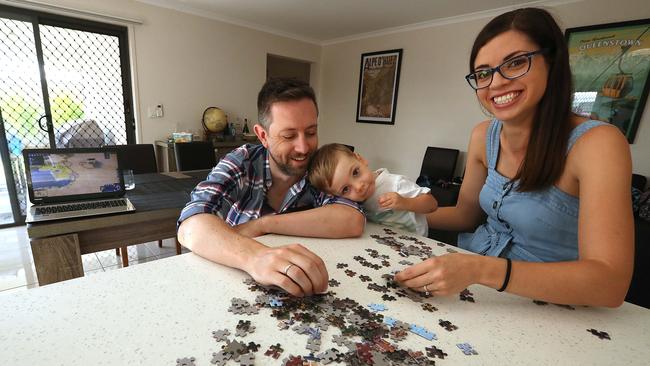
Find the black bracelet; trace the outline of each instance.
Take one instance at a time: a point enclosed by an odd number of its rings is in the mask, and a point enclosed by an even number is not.
[[[507,267],[505,276],[504,281],[501,287],[496,291],[500,292],[503,292],[507,287],[509,283],[512,265],[512,262],[510,258],[506,258],[507,262]]]

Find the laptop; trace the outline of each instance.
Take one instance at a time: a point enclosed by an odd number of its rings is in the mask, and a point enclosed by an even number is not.
[[[108,148],[69,148],[67,149],[27,149],[23,150],[29,196],[31,204],[27,213],[26,222],[32,223],[36,222],[127,212],[136,210],[126,196],[123,179],[118,162],[118,154],[116,149]]]

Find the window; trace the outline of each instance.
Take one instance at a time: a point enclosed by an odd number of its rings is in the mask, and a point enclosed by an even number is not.
[[[13,216],[11,220],[0,212],[0,225],[22,222],[26,206],[26,191],[21,153],[24,148],[71,147],[95,147],[103,145],[135,143],[135,132],[129,63],[127,27],[117,26],[4,6],[0,6],[0,109],[2,125],[0,132],[0,159],[3,163],[5,179],[0,179],[0,201],[4,192],[11,199]],[[15,194],[11,193],[10,185],[15,187]]]

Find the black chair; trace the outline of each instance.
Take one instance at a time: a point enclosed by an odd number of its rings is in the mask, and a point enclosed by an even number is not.
[[[459,186],[450,184],[453,178],[460,150],[428,146],[426,150],[422,163],[418,184],[427,183],[423,185],[431,188],[431,194],[435,197],[438,202],[439,207],[454,206],[458,198]],[[442,241],[448,244],[456,245],[458,232],[429,229],[429,238]]]
[[[210,142],[206,142],[199,141],[195,142],[179,143],[174,144],[177,171],[184,171],[204,169],[211,169],[217,164],[213,144]]]
[[[128,169],[132,170],[134,174],[139,174],[156,173],[158,172],[154,148],[153,144],[132,144],[128,145],[120,145],[106,146],[117,149],[119,165],[121,169]],[[121,255],[123,267],[128,267],[128,256],[127,247],[125,246],[116,249],[116,253],[119,257]],[[180,243],[176,239],[176,251],[179,255],[181,251]],[[158,240],[158,246],[162,248],[162,240]]]
[[[650,283],[650,269],[647,264],[650,263],[650,246],[647,245],[650,240],[650,222],[646,221],[642,218],[635,215],[634,221],[635,231],[635,254],[633,275],[629,289],[625,300],[640,306],[650,309],[650,292],[648,292],[648,287]],[[646,190],[647,179],[644,175],[632,174],[632,187],[642,191]]]
[[[427,147],[423,160],[420,175],[416,182],[427,182],[423,185],[430,188],[431,192],[438,201],[440,207],[451,206],[455,205],[458,197],[459,190],[459,186],[451,184],[458,160],[459,150],[455,149],[432,147]]]
[[[420,176],[428,176],[432,182],[437,182],[439,179],[449,183],[452,179],[455,171],[459,153],[459,150],[453,149],[434,147],[429,146],[426,150],[421,167]]]
[[[157,173],[158,171],[155,154],[154,147],[152,144],[133,144],[129,145],[121,145],[109,146],[112,148],[116,148],[118,152],[118,158],[119,164],[122,169],[129,169],[133,171],[133,174],[138,174]]]
[[[636,217],[634,221],[635,231],[635,239],[634,266],[633,275],[625,301],[650,309],[650,294],[648,290],[650,282],[650,269],[647,267],[650,262],[650,246],[647,245],[650,237],[650,223],[641,218]]]
[[[637,174],[632,174],[632,187],[633,187],[641,191],[644,191],[647,183],[647,179],[645,176]]]

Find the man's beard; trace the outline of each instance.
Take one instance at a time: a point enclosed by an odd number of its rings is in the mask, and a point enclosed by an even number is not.
[[[279,169],[284,175],[288,176],[297,177],[302,177],[305,173],[307,168],[301,169],[296,168],[292,167],[289,163],[283,163],[276,159],[269,149],[269,155]],[[310,157],[306,157],[307,160]]]

